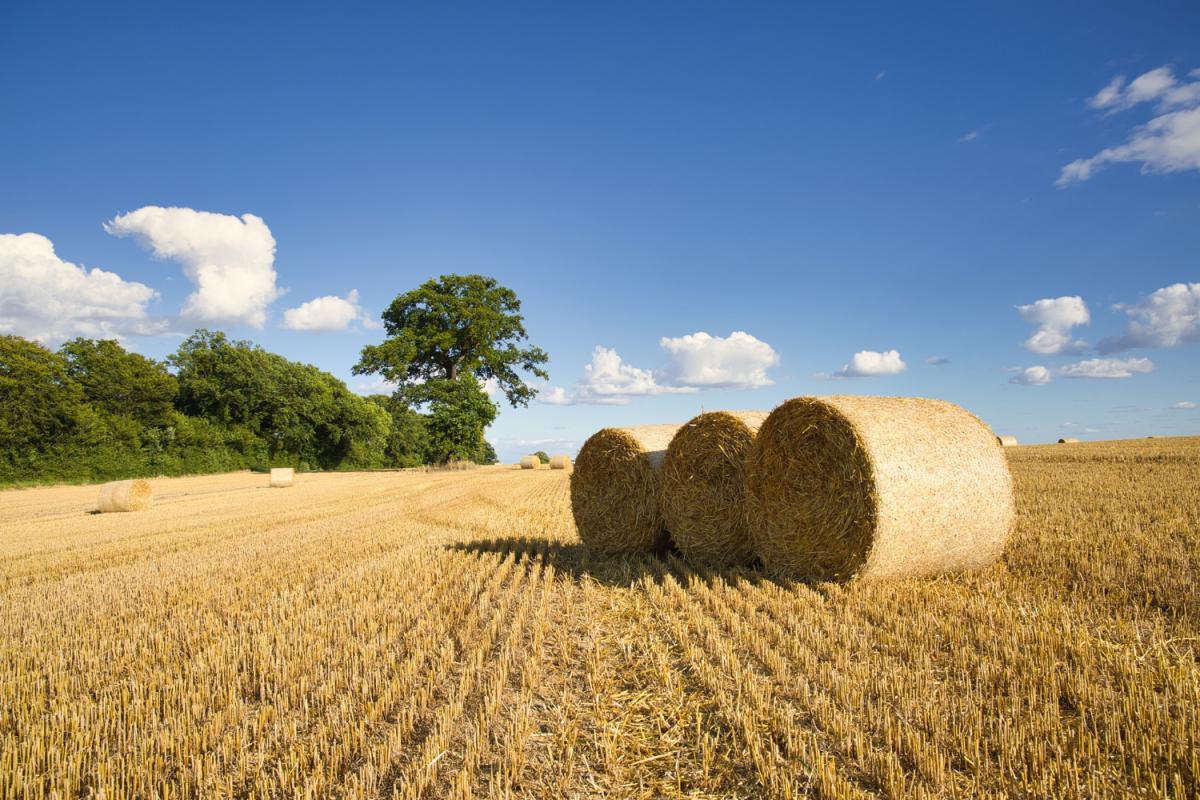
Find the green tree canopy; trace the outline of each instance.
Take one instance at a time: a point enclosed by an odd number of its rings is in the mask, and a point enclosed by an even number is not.
[[[311,365],[299,364],[245,341],[231,341],[222,333],[198,329],[170,358],[179,380],[178,408],[189,415],[208,419],[218,424],[246,429],[256,438],[265,442],[270,460],[331,469],[348,459],[361,466],[382,465],[390,426],[387,412],[375,404],[350,392],[341,381]]]
[[[88,407],[82,389],[70,376],[66,362],[62,357],[39,344],[13,335],[0,335],[0,452],[14,463],[27,463],[38,452],[72,441],[80,435],[81,430],[94,424],[94,415]]]
[[[464,375],[456,380],[436,380],[424,385],[429,391],[429,415],[426,422],[429,460],[438,463],[454,460],[467,460],[485,464],[489,448],[483,434],[485,429],[495,419],[497,407],[486,395],[472,376]]]
[[[431,402],[436,394],[460,391],[452,388],[434,389],[431,384],[444,380],[455,384],[461,376],[469,375],[482,382],[493,378],[512,406],[525,406],[537,393],[523,381],[518,369],[545,380],[550,376],[543,367],[549,356],[539,347],[524,344],[528,339],[520,312],[521,303],[514,292],[486,275],[451,275],[429,280],[414,290],[397,296],[382,316],[388,338],[381,344],[364,347],[354,374],[378,374],[400,386],[400,392],[419,403]]]
[[[161,426],[169,424],[173,403],[178,392],[178,383],[162,363],[125,350],[117,341],[76,338],[65,343],[58,352],[65,360],[67,374],[79,384],[88,401],[101,413],[114,416],[127,416],[146,426]]]

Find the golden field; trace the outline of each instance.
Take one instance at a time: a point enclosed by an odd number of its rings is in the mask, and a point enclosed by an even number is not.
[[[1009,448],[1020,522],[1001,563],[979,574],[845,586],[780,584],[753,570],[698,572],[677,558],[594,560],[578,544],[569,510],[566,472],[495,467],[463,472],[300,475],[293,489],[269,489],[262,474],[155,480],[156,507],[137,514],[95,514],[95,486],[0,491],[0,798],[715,797],[1196,797],[1200,780],[1200,437],[1121,442]]]

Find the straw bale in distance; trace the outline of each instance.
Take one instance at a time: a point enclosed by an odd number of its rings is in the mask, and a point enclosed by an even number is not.
[[[100,512],[130,512],[148,509],[152,506],[153,500],[152,489],[148,481],[141,479],[111,482],[101,485],[98,502],[98,508]]]
[[[294,482],[294,468],[272,468],[270,471],[270,486],[274,488],[284,488],[291,487]]]
[[[718,411],[701,414],[682,426],[670,442],[662,469],[661,508],[664,521],[672,539],[686,558],[698,564],[715,568],[750,563],[756,556],[746,520],[744,498],[745,464],[757,431],[768,416],[768,412],[736,412]]]
[[[570,457],[564,454],[551,456],[549,463],[550,469],[557,470],[570,470],[572,466],[572,462]]]
[[[668,445],[679,425],[651,425],[625,428],[604,428],[586,440],[578,455],[570,483],[572,511],[581,540],[594,553],[604,555],[655,552],[664,549],[669,540],[659,509],[660,471]]]
[[[1079,443],[1079,439],[1074,437],[1064,437],[1059,439],[1058,439],[1057,443],[1062,444]]]
[[[540,460],[534,455],[529,455],[521,457],[520,461],[520,466],[522,470],[535,469],[539,467]]]
[[[997,441],[1001,446],[1005,447],[1018,446],[1018,441],[1016,437],[1011,435],[1003,435],[997,437]]]
[[[756,548],[770,572],[789,577],[822,580],[870,579],[897,576],[918,576],[984,567],[999,556],[1016,522],[1012,483],[1006,460],[991,430],[972,414],[949,402],[921,398],[835,396],[795,398],[774,409],[758,433],[747,466],[747,512]]]

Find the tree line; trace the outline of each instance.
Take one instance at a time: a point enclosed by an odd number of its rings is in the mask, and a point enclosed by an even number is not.
[[[220,331],[196,330],[163,362],[124,349],[118,341],[75,338],[55,350],[14,335],[0,335],[0,484],[96,481],[144,475],[179,475],[287,465],[306,470],[344,470],[414,466],[460,460],[494,464],[496,455],[483,433],[499,411],[481,385],[491,379],[513,406],[524,405],[535,395],[514,370],[523,369],[545,378],[545,352],[517,346],[525,337],[517,296],[488,277],[449,275],[397,297],[383,316],[388,339],[364,349],[355,374],[380,374],[398,387],[391,395],[358,396],[334,376],[311,365],[294,362],[247,341],[232,340]]]

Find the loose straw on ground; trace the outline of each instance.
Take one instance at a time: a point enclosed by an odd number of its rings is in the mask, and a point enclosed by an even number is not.
[[[572,510],[580,537],[590,550],[601,555],[654,552],[664,549],[669,540],[659,509],[660,470],[668,444],[679,425],[651,425],[627,428],[608,428],[600,430],[585,442],[576,459],[570,482]]]
[[[537,456],[529,455],[521,458],[520,461],[520,467],[524,470],[530,470],[539,468],[540,460]]]
[[[270,487],[277,488],[284,488],[291,487],[294,482],[294,468],[272,468],[270,471]]]
[[[566,455],[555,455],[550,458],[549,465],[550,469],[557,470],[570,470],[572,467],[572,462],[570,457]]]
[[[747,467],[747,511],[755,546],[769,570],[782,576],[821,580],[924,575],[985,567],[1000,555],[1016,520],[1011,479],[1006,460],[989,427],[962,408],[944,401],[913,398],[857,397],[806,398],[791,399],[772,412],[758,433]]]
[[[997,437],[997,443],[1004,447],[1018,446],[1018,441],[1016,437],[1011,435],[1003,435]]]
[[[768,412],[733,412],[719,411],[701,414],[682,426],[671,441],[663,465],[661,481],[661,512],[672,539],[686,558],[694,563],[715,568],[749,563],[756,557],[745,516],[744,489],[746,460],[757,431],[768,416]]]
[[[130,512],[148,509],[153,505],[153,493],[149,482],[141,479],[105,483],[100,489],[98,504],[99,512]]]

